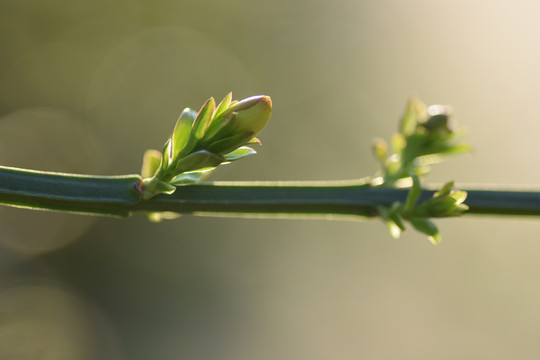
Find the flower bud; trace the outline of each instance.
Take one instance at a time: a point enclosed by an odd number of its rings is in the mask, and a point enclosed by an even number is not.
[[[235,119],[228,130],[231,131],[230,135],[250,132],[256,136],[264,127],[270,118],[272,109],[272,102],[269,96],[252,96],[231,105],[226,112],[228,114],[237,113],[233,115]]]
[[[201,148],[209,150],[222,155],[244,145],[257,135],[261,131],[268,121],[271,115],[272,103],[270,97],[266,96],[253,96],[237,102],[233,102],[228,108],[218,115],[218,116],[210,126],[203,139]]]
[[[430,116],[427,121],[421,125],[426,129],[428,133],[448,134],[452,134],[452,129],[449,122],[450,116],[452,111],[450,107],[441,105],[433,105],[428,108],[428,113]]]

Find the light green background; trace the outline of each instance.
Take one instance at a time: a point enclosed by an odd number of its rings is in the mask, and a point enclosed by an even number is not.
[[[161,147],[184,106],[198,107],[210,96],[220,98],[232,90],[236,99],[255,94],[272,95],[275,113],[260,137],[264,144],[258,155],[220,169],[215,179],[240,180],[313,180],[358,178],[376,172],[370,151],[372,137],[391,137],[408,96],[417,96],[429,103],[452,104],[456,122],[468,128],[475,153],[438,166],[428,180],[435,182],[518,184],[538,184],[540,69],[540,5],[533,1],[438,1],[420,0],[346,1],[142,1],[0,0],[0,164],[70,172],[110,174],[138,173],[144,149]],[[538,359],[540,355],[539,220],[523,218],[470,217],[438,221],[444,241],[435,248],[422,236],[408,230],[400,240],[392,240],[382,223],[309,220],[258,220],[185,217],[155,225],[139,215],[125,220],[96,218],[0,208],[0,359],[321,359]]]

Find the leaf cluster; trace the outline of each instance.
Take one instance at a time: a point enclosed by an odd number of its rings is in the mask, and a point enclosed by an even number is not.
[[[388,144],[382,139],[375,139],[373,146],[373,151],[376,158],[381,165],[381,172],[382,182],[387,186],[392,186],[402,179],[409,178],[411,173],[418,176],[426,175],[430,170],[431,166],[442,161],[444,155],[453,155],[471,151],[471,147],[467,144],[457,142],[464,136],[464,131],[456,131],[452,129],[450,122],[451,109],[447,106],[435,105],[427,107],[417,99],[412,99],[408,103],[402,117],[398,133],[393,136],[391,142],[393,153],[389,152]]]
[[[441,238],[437,227],[429,218],[437,218],[461,216],[464,212],[468,210],[468,206],[464,204],[467,195],[466,191],[456,190],[452,181],[447,183],[429,199],[423,202],[419,203],[422,190],[419,179],[416,175],[411,175],[413,182],[407,197],[405,203],[395,202],[389,207],[379,206],[377,208],[380,216],[386,223],[392,236],[397,239],[405,229],[404,221],[407,221],[418,231],[428,236],[429,240],[434,244],[438,244]]]
[[[470,145],[458,142],[463,135],[463,131],[454,131],[450,125],[450,118],[451,112],[449,107],[438,105],[427,107],[418,100],[414,99],[409,101],[402,117],[398,133],[394,135],[391,142],[393,153],[389,153],[388,144],[383,139],[374,139],[373,152],[375,157],[381,165],[381,171],[373,181],[374,185],[379,186],[400,187],[405,183],[409,183],[410,190],[405,203],[396,202],[389,206],[377,206],[378,212],[381,217],[387,224],[391,235],[396,238],[405,230],[404,221],[408,222],[417,230],[427,235],[434,245],[440,242],[440,235],[436,226],[429,218],[435,218],[460,216],[469,208],[464,203],[467,196],[467,192],[454,189],[454,182],[448,182],[428,200],[419,203],[422,191],[419,177],[425,175],[431,170],[431,165],[441,162],[444,156],[470,152]]]

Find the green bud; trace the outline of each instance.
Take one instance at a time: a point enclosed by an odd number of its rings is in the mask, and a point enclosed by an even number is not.
[[[269,96],[253,96],[231,104],[228,109],[221,114],[222,117],[232,116],[231,121],[218,132],[221,138],[232,136],[241,133],[253,133],[254,137],[262,130],[270,118],[272,109],[272,102]],[[204,139],[208,142],[211,142],[216,139]]]
[[[379,138],[375,138],[373,141],[372,150],[375,157],[383,166],[388,155],[388,146],[385,140]]]
[[[430,133],[449,134],[453,132],[450,126],[449,121],[451,113],[451,108],[447,106],[439,105],[433,105],[428,108],[428,114],[430,115],[427,121],[421,125]]]
[[[272,109],[272,103],[270,97],[266,96],[253,96],[240,101],[229,107],[228,112],[236,112],[236,119],[234,132],[237,133],[253,132],[255,136],[264,128],[270,118]]]
[[[201,147],[219,154],[225,154],[238,148],[246,144],[260,132],[266,124],[271,116],[272,104],[270,97],[266,96],[253,96],[237,102],[231,102],[228,108],[220,113],[213,121],[203,139]],[[226,146],[222,145],[226,142]]]
[[[144,153],[143,162],[141,173],[143,178],[149,178],[153,176],[159,169],[161,164],[162,154],[158,151],[153,149],[149,149]]]
[[[412,218],[408,220],[414,228],[418,231],[428,235],[429,240],[435,245],[440,244],[441,237],[439,232],[435,224],[426,218]]]

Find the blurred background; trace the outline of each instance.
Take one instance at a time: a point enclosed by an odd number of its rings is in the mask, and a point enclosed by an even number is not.
[[[535,166],[540,126],[537,108],[540,95],[540,2],[520,0],[430,1],[426,0],[318,1],[303,0],[262,2],[240,0],[220,1],[132,0],[128,1],[0,0],[0,164],[56,171],[102,174],[138,173],[145,149],[161,147],[184,106],[198,108],[210,95],[220,99],[231,90],[236,100],[259,93],[272,96],[275,113],[260,137],[264,144],[258,155],[220,169],[214,180],[300,180],[351,179],[373,174],[378,168],[370,153],[372,137],[391,137],[407,99],[414,95],[427,102],[453,105],[456,123],[469,129],[467,141],[475,146],[475,154],[456,158],[437,166],[429,182],[539,184],[540,168]],[[380,221],[261,220],[185,217],[155,225],[139,215],[123,220],[39,212],[1,207],[0,214],[0,358],[5,359],[463,359],[538,359],[540,355],[539,219],[478,217],[438,221],[444,240],[437,248],[412,230],[393,241]]]

